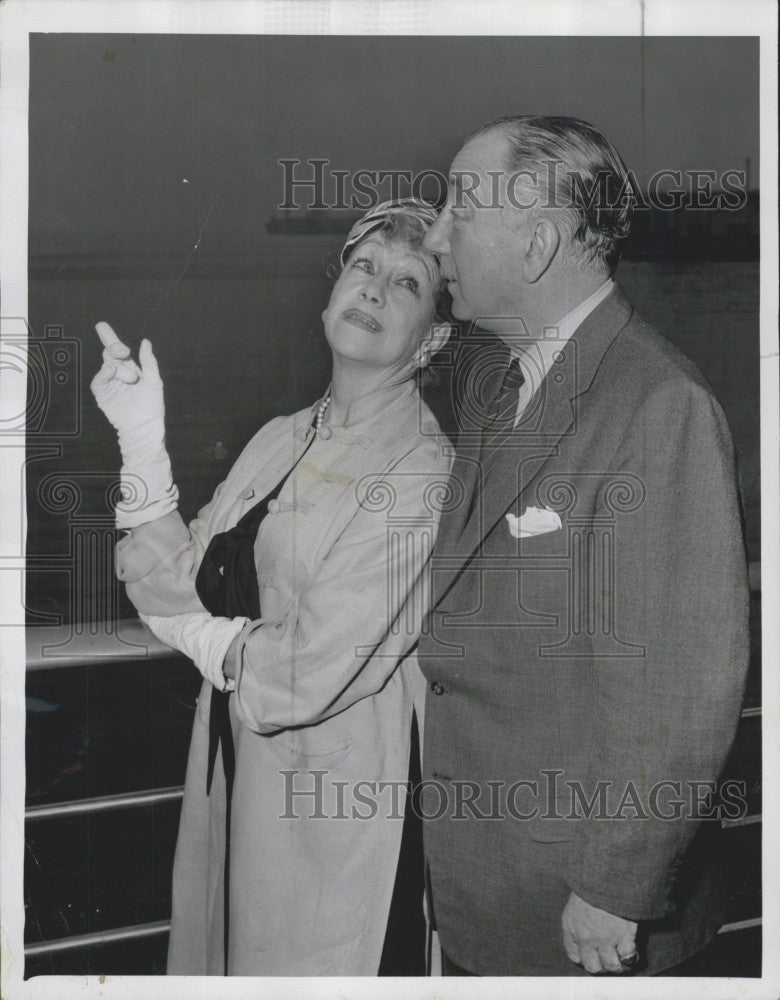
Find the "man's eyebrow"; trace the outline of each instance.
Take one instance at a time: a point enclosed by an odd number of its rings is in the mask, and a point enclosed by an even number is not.
[[[464,169],[459,171],[450,171],[448,189],[453,192],[454,203],[458,207],[463,208],[468,204],[479,205],[477,192],[482,182],[480,176],[476,171]]]

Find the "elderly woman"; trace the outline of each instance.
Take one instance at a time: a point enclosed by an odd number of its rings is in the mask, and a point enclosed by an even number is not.
[[[297,414],[272,420],[251,440],[214,497],[188,527],[181,519],[165,446],[162,384],[148,340],[141,344],[138,367],[107,324],[98,324],[105,364],[92,383],[98,404],[117,430],[123,458],[123,499],[117,507],[117,526],[130,531],[117,545],[117,571],[141,616],[161,639],[190,656],[204,676],[193,729],[175,862],[168,973],[251,975],[374,975],[379,967],[398,862],[409,760],[413,701],[419,680],[413,651],[424,613],[424,581],[449,464],[441,448],[438,424],[420,397],[415,376],[447,338],[448,326],[435,323],[444,292],[437,260],[420,245],[436,214],[426,203],[410,200],[376,207],[352,228],[341,256],[342,269],[322,318],[333,361],[331,386],[321,399]]]

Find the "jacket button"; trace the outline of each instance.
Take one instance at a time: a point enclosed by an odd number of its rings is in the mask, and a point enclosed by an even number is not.
[[[436,695],[441,695],[445,692],[445,688],[437,681],[433,680],[430,686],[432,692]]]
[[[269,514],[274,514],[278,513],[281,507],[280,501],[274,498],[268,502],[267,509]]]

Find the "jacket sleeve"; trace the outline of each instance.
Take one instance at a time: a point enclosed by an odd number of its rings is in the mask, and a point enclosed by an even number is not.
[[[413,453],[388,473],[381,475],[366,494],[354,517],[320,563],[316,575],[303,586],[282,621],[252,623],[241,633],[235,704],[240,718],[250,729],[261,733],[318,722],[379,691],[417,641],[427,605],[428,564],[438,521],[434,493],[446,482],[448,463],[427,446],[418,450],[428,462]]]
[[[194,589],[197,571],[208,543],[210,516],[225,484],[221,484],[214,497],[187,527],[178,511],[173,511],[159,519],[134,529],[116,544],[116,570],[118,578],[125,583],[128,596],[140,614],[167,616],[205,610]]]
[[[679,380],[656,388],[644,401],[616,458],[615,471],[631,473],[641,481],[644,494],[637,509],[617,516],[614,556],[615,633],[622,639],[645,648],[640,657],[603,657],[593,662],[595,692],[588,783],[609,782],[611,814],[635,788],[642,815],[628,803],[616,819],[593,816],[578,822],[568,880],[571,889],[591,904],[627,919],[658,919],[673,910],[673,886],[679,863],[698,826],[695,783],[716,782],[731,746],[739,717],[749,653],[748,626],[749,594],[730,434],[721,409],[706,387]],[[675,809],[674,798],[684,801],[684,807]]]
[[[195,591],[195,580],[203,555],[214,532],[213,523],[215,511],[222,499],[237,495],[241,484],[245,484],[268,457],[269,447],[278,446],[279,430],[284,424],[284,418],[276,418],[264,426],[246,446],[224,482],[219,485],[211,500],[187,526],[178,511],[173,511],[161,518],[133,529],[117,543],[115,555],[117,577],[125,583],[128,597],[141,614],[164,617],[205,610]]]

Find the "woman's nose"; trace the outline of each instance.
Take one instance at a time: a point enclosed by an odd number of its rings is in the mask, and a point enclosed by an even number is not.
[[[373,275],[368,277],[361,290],[361,296],[371,302],[380,306],[384,304],[385,296],[384,284],[377,275]]]

